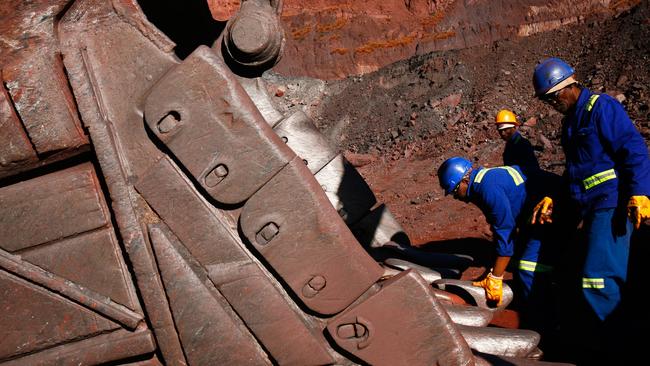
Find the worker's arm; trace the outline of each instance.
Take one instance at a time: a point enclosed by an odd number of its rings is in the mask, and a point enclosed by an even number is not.
[[[513,236],[515,228],[515,219],[512,214],[510,207],[508,198],[503,190],[499,189],[486,189],[481,192],[480,206],[492,228],[494,239],[497,245],[497,258],[494,266],[489,274],[481,281],[473,282],[474,286],[485,288],[486,299],[500,305],[503,297],[502,283],[505,270],[514,251]]]
[[[540,169],[530,174],[526,183],[528,196],[536,205],[533,210],[531,217],[531,224],[539,224],[552,223],[552,215],[555,204],[566,200],[568,193],[566,187],[568,186],[566,176],[562,176],[549,172]]]
[[[498,277],[502,277],[508,265],[511,258],[510,256],[497,256],[495,263],[492,270],[492,274]]]
[[[650,160],[648,156],[648,149],[644,140],[635,127],[622,106],[611,98],[601,97],[594,107],[593,114],[593,119],[599,132],[600,138],[606,150],[612,154],[612,158],[615,162],[616,168],[620,175],[620,180],[624,189],[623,194],[629,195],[628,214],[637,229],[641,221],[650,217],[650,201],[648,197],[650,193]]]
[[[503,275],[510,260],[510,256],[498,256],[496,260],[493,268],[489,274],[481,281],[478,281],[471,283],[475,286],[484,288],[487,300],[496,303],[497,306],[501,305],[503,297]]]

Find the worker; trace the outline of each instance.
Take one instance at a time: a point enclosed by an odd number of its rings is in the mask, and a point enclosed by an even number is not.
[[[496,114],[495,122],[497,131],[506,144],[503,154],[503,164],[509,166],[518,165],[523,173],[527,175],[534,171],[539,170],[539,165],[532,146],[528,139],[522,136],[518,130],[520,124],[517,119],[515,114],[511,111],[506,109],[502,109]]]
[[[581,292],[596,323],[603,324],[614,312],[621,302],[621,290],[626,281],[630,241],[633,227],[639,228],[642,221],[650,217],[650,161],[648,157],[648,147],[619,102],[606,94],[596,94],[578,83],[574,69],[560,58],[547,58],[534,68],[533,81],[536,96],[564,115],[561,141],[565,156],[565,183],[570,201],[577,209],[576,213],[582,222],[582,234],[586,240],[584,258],[581,271]],[[532,220],[543,224],[552,220],[548,212],[553,209],[554,200],[545,196],[534,209]]]
[[[504,166],[492,168],[473,168],[470,161],[462,157],[453,157],[446,160],[438,169],[439,182],[446,195],[453,194],[454,199],[473,203],[481,209],[491,227],[496,245],[496,259],[492,268],[484,279],[473,283],[474,286],[483,287],[488,301],[498,305],[502,302],[503,291],[502,287],[503,275],[515,251],[515,240],[525,245],[519,264],[518,276],[522,289],[523,298],[529,298],[534,284],[537,289],[546,288],[537,285],[536,281],[544,279],[543,273],[552,271],[554,257],[551,250],[544,250],[545,258],[541,257],[544,239],[529,224],[533,206],[541,197],[539,193],[530,191],[532,186],[518,166]],[[534,187],[550,187],[550,185],[539,184]]]

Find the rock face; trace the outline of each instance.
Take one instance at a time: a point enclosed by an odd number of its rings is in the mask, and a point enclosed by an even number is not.
[[[520,36],[526,36],[591,19],[612,17],[639,4],[640,0],[611,1],[607,0],[469,0],[460,1],[445,0],[284,0],[282,19],[287,35],[287,41],[284,57],[275,68],[276,72],[288,76],[307,76],[324,79],[337,79],[352,75],[369,73],[394,62],[434,51],[465,48]],[[230,10],[239,1],[209,0],[213,17],[223,20]]]

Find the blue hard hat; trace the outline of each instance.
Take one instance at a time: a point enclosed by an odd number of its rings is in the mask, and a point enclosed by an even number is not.
[[[575,74],[575,71],[572,67],[562,60],[558,58],[547,58],[538,64],[535,68],[533,78],[533,82],[536,96],[540,96],[545,94],[556,85]]]
[[[446,195],[450,194],[460,183],[462,179],[467,172],[472,167],[472,163],[468,159],[461,157],[452,157],[442,163],[438,170],[438,176],[440,185],[444,190]]]

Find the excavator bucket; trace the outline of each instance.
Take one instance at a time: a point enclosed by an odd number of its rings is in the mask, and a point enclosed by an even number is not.
[[[261,74],[278,62],[284,47],[284,32],[280,21],[281,1],[243,0],[237,12],[220,14],[229,21],[210,46],[199,46],[182,59],[174,53],[175,43],[148,20],[136,0],[6,0],[0,6],[2,16],[0,49],[3,87],[0,96],[0,324],[0,362],[4,365],[98,364],[179,365],[318,365],[337,364],[410,365],[537,364],[532,356],[540,337],[532,331],[489,330],[492,311],[451,302],[455,295],[443,291],[446,286],[463,286],[443,274],[457,275],[472,258],[417,252],[386,206],[381,206],[361,176],[301,112],[285,116],[271,105]],[[370,254],[381,246],[407,258],[388,260],[392,273]]]

